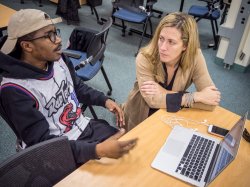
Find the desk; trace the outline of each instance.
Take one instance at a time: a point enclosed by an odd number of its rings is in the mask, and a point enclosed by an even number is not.
[[[4,5],[0,4],[0,38],[2,35],[2,30],[5,30],[7,27],[9,20],[9,19],[11,16],[13,14],[17,11],[15,10],[10,8]]]
[[[205,119],[210,123],[217,124],[230,129],[240,117],[237,115],[220,107],[216,107],[216,109],[212,112],[193,109],[184,109],[176,113],[168,113],[164,110],[161,109],[122,137],[123,140],[135,137],[139,137],[138,145],[127,155],[117,160],[109,159],[102,159],[98,161],[90,161],[76,170],[56,185],[58,187],[78,186],[91,187],[161,187],[168,187],[166,186],[177,187],[190,186],[190,185],[168,175],[154,169],[150,166],[152,161],[159,150],[164,143],[171,130],[171,128],[160,120],[163,115],[175,115],[194,120],[201,121]],[[242,139],[238,155],[234,161],[210,184],[211,187],[226,186],[239,186],[244,187],[249,186],[250,182],[249,172],[250,164],[250,144],[243,139]],[[193,125],[192,128],[198,128],[200,132],[207,132],[207,127],[203,125]],[[250,130],[250,123],[248,120],[246,126]]]

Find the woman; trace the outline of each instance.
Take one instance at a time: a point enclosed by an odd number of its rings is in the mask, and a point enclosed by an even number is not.
[[[122,106],[124,107],[127,130],[130,130],[160,108],[165,108],[169,112],[176,112],[184,107],[204,109],[207,110],[213,110],[216,105],[219,105],[220,99],[220,93],[212,81],[207,69],[205,60],[200,49],[199,38],[196,22],[192,17],[184,13],[176,12],[168,15],[161,20],[150,43],[145,47],[141,49],[136,59],[136,81],[133,89],[130,93],[127,102]],[[186,91],[193,82],[197,91],[192,93],[187,93]]]

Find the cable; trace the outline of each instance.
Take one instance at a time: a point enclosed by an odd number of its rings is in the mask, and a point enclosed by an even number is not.
[[[243,137],[246,141],[250,143],[250,135],[246,128],[245,128],[243,132]]]
[[[183,126],[188,126],[192,124],[204,125],[208,127],[210,125],[206,124],[209,122],[206,119],[202,121],[198,121],[191,119],[186,118],[173,115],[165,115],[160,117],[160,120],[172,128],[176,125]],[[199,130],[195,128],[196,129],[192,129],[195,131]]]

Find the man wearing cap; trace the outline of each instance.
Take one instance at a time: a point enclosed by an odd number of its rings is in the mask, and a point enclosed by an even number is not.
[[[67,136],[70,141],[74,156],[77,163],[84,163],[91,159],[103,157],[118,158],[122,156],[135,146],[137,138],[125,141],[117,141],[124,133],[124,129],[119,130],[109,125],[105,120],[93,120],[86,117],[81,113],[80,102],[89,105],[96,105],[105,107],[116,115],[117,119],[117,125],[121,128],[124,124],[124,116],[122,111],[117,104],[102,93],[89,87],[77,76],[71,63],[61,52],[61,39],[59,35],[59,30],[53,25],[61,20],[57,19],[51,19],[48,14],[36,9],[23,9],[15,13],[10,19],[7,32],[8,36],[1,49],[0,56],[0,70],[2,78],[0,97],[0,108],[1,114],[22,141],[22,146],[25,147],[59,136]]]

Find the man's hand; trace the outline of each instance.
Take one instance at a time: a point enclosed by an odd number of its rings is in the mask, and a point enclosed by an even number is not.
[[[109,111],[115,114],[116,116],[116,123],[118,127],[126,126],[125,125],[124,114],[122,110],[118,105],[118,104],[113,101],[114,100],[108,99],[107,98],[105,105],[106,108],[110,110]]]
[[[123,155],[128,153],[136,144],[138,139],[137,138],[128,140],[126,141],[118,141],[118,140],[121,136],[125,134],[125,130],[123,129],[122,128],[119,132],[105,140],[105,141],[96,145],[96,153],[99,158],[104,157],[113,158],[117,158],[115,159],[122,157]]]

